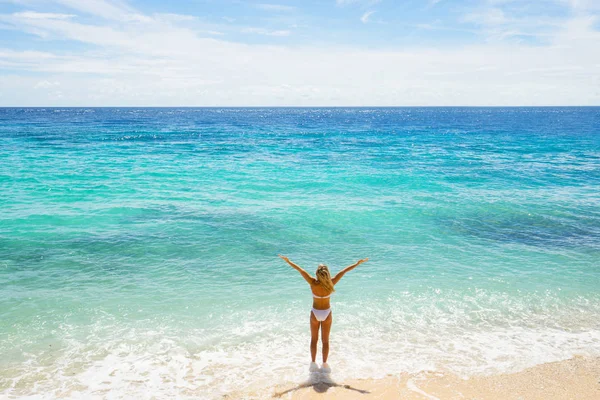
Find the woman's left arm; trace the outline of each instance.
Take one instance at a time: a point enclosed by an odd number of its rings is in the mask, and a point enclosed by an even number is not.
[[[291,261],[287,257],[280,255],[278,256],[283,259],[285,261],[292,267],[298,271],[307,282],[310,286],[314,283],[315,279],[303,269],[302,268]]]

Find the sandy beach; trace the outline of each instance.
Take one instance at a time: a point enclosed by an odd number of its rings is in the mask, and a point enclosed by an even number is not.
[[[413,399],[417,400],[454,399],[562,399],[600,399],[600,358],[575,357],[569,360],[539,365],[516,373],[475,377],[465,379],[449,373],[435,372],[424,372],[414,375],[402,374],[377,380],[356,380],[345,382],[323,379],[319,383],[281,386],[273,390],[272,398],[291,399],[342,399],[346,400],[355,399]],[[264,394],[255,397],[263,398]]]

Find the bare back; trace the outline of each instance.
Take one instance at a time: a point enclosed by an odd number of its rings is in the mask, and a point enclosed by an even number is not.
[[[330,308],[330,297],[324,298],[315,298],[314,296],[324,297],[332,294],[328,293],[326,289],[321,286],[316,279],[312,282],[310,286],[313,294],[313,305],[312,307],[318,310],[325,310]]]

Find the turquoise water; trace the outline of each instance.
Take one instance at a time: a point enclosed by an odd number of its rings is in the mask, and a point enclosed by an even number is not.
[[[276,256],[283,253],[313,274],[318,263],[327,263],[334,272],[362,257],[371,259],[343,278],[332,300],[334,320],[330,359],[335,380],[384,376],[389,373],[447,370],[466,376],[511,371],[580,354],[600,356],[600,108],[537,108],[131,109],[0,109],[0,396],[111,398],[189,397],[216,398],[226,393],[261,390],[283,382],[299,382],[306,378],[308,363],[310,292],[301,277]]]

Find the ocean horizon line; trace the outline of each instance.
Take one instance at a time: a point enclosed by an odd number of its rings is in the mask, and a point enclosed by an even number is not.
[[[173,108],[217,109],[261,109],[265,108],[286,109],[383,109],[401,109],[405,108],[418,109],[437,109],[468,108],[492,109],[513,108],[600,108],[600,105],[487,105],[483,106],[479,105],[427,105],[408,105],[386,106],[374,105],[346,106],[342,105],[328,106],[311,105],[305,106],[271,105],[247,106],[228,106],[224,105],[200,106],[179,105],[175,106],[150,106],[136,105],[120,106],[116,105],[94,106],[59,106],[54,105],[50,106],[0,106],[0,109],[33,109],[48,108],[59,109],[63,108],[76,109],[100,109],[123,108],[160,108],[164,109]]]

